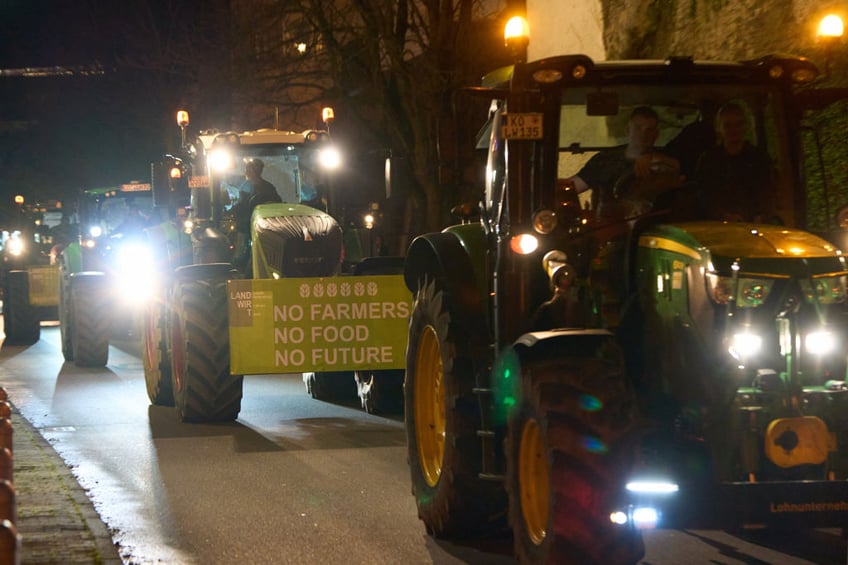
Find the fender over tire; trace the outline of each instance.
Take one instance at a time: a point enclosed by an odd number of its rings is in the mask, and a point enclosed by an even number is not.
[[[236,419],[240,410],[242,395],[243,376],[230,375],[230,349],[228,327],[227,296],[227,276],[214,276],[193,280],[186,276],[179,277],[173,290],[170,332],[172,348],[171,367],[174,402],[180,420],[185,422],[228,421]],[[196,274],[206,274],[201,270]]]
[[[509,421],[506,445],[509,517],[514,536],[515,553],[521,563],[628,564],[637,562],[645,554],[641,534],[630,527],[614,525],[609,518],[634,460],[635,401],[620,363],[612,362],[602,354],[570,357],[560,354],[530,361],[522,368],[518,404]]]
[[[404,386],[407,443],[413,495],[416,501],[419,516],[431,535],[448,538],[464,538],[490,534],[505,527],[503,520],[506,503],[501,483],[484,481],[478,478],[482,463],[481,443],[476,433],[479,417],[477,400],[472,393],[474,379],[472,360],[469,356],[472,334],[456,317],[446,293],[437,282],[424,280],[420,285],[416,296],[410,323],[406,379]]]

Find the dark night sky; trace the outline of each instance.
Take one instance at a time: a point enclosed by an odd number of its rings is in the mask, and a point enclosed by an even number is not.
[[[145,50],[146,34],[132,32],[146,25],[145,8],[148,4],[161,9],[165,4],[191,6],[191,1],[99,0],[0,0],[0,69],[8,70],[26,67],[81,66],[100,65],[106,72],[100,76],[38,77],[0,76],[0,210],[9,207],[13,194],[22,193],[30,200],[68,197],[81,188],[118,184],[133,179],[148,179],[151,162],[168,149],[179,137],[173,118],[181,78],[155,71],[142,71],[128,61]]]

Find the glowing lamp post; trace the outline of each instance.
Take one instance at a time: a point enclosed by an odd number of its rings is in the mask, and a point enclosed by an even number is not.
[[[817,31],[817,37],[824,47],[825,75],[829,75],[829,66],[833,48],[840,40],[844,32],[844,25],[841,17],[834,14],[828,14],[820,22]]]

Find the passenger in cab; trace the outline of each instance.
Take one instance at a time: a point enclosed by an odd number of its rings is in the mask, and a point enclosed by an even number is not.
[[[770,159],[766,152],[752,145],[747,139],[746,115],[744,109],[736,103],[727,103],[719,109],[716,118],[716,128],[719,142],[701,155],[695,170],[695,179],[699,203],[705,219],[728,221],[741,221],[752,222],[765,221],[771,212],[773,200],[772,189],[774,174]]]

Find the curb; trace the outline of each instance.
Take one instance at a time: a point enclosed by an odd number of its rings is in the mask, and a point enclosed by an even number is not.
[[[49,443],[13,406],[12,419],[14,434],[14,484],[16,492],[17,516],[15,523],[21,542],[17,564],[87,564],[120,565],[122,561],[108,529],[97,513],[86,492],[79,484],[71,471]]]

